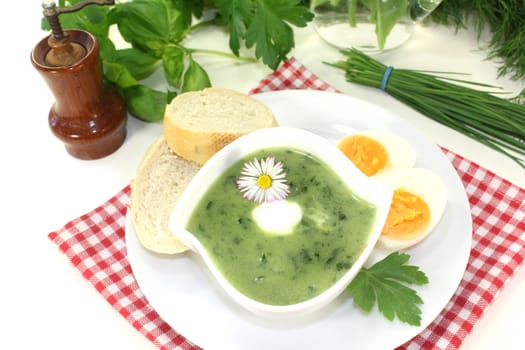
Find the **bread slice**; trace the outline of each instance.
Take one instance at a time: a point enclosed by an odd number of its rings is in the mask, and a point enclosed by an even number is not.
[[[165,110],[164,121],[164,134],[168,145],[178,156],[203,164],[220,149],[237,138],[250,132],[263,128],[277,126],[277,122],[271,110],[263,103],[248,95],[228,89],[211,87],[200,91],[183,93],[174,98]]]
[[[139,240],[144,247],[154,252],[164,254],[173,254],[182,252],[188,249],[183,243],[178,240],[168,227],[168,223],[171,213],[182,193],[201,166],[194,162],[179,157],[173,153],[162,136],[149,147],[138,166],[136,175],[131,185],[130,211],[133,224]]]

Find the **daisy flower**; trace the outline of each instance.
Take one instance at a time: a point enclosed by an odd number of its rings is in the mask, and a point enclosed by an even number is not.
[[[237,182],[238,189],[242,192],[244,198],[258,203],[275,201],[285,199],[288,195],[289,191],[289,187],[286,183],[286,174],[283,170],[283,166],[282,162],[275,163],[275,157],[268,157],[259,161],[256,157],[250,162],[245,163],[240,176]]]

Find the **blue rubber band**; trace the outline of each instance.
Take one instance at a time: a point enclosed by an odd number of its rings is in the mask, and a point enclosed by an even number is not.
[[[390,66],[388,66],[384,73],[384,74],[381,81],[380,88],[381,90],[385,91],[387,83],[392,71],[393,71],[394,67]]]

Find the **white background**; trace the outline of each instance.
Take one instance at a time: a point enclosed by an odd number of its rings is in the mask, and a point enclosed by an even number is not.
[[[154,349],[153,344],[140,334],[105,301],[88,282],[81,277],[47,237],[48,233],[60,228],[68,221],[98,206],[128,184],[144,151],[162,132],[161,124],[147,124],[130,117],[126,142],[115,154],[98,161],[80,161],[69,156],[47,126],[47,114],[54,99],[49,89],[30,63],[30,50],[47,34],[40,30],[41,7],[39,1],[33,1],[15,14],[16,1],[0,23],[4,46],[1,57],[3,84],[1,143],[2,167],[1,173],[3,211],[2,216],[3,227],[0,248],[0,311],[3,323],[0,349],[54,348],[62,349]],[[291,54],[318,76],[344,92],[385,106],[415,125],[432,140],[474,161],[525,189],[525,171],[513,162],[469,139],[429,120],[384,94],[377,91],[345,82],[341,72],[326,66],[321,62],[342,59],[338,51],[323,43],[310,27],[296,31],[296,48]],[[501,86],[507,91],[518,93],[524,83],[497,77],[497,63],[485,59],[488,52],[483,50],[484,41],[477,41],[476,33],[437,26],[430,26],[418,29],[409,42],[400,49],[377,57],[384,63],[395,67],[471,73],[469,79]],[[502,291],[463,345],[462,349],[517,349],[522,347],[525,316],[525,273],[522,269]],[[247,92],[269,73],[269,69],[260,64],[238,64],[224,58],[195,56],[209,73],[213,84]],[[188,40],[187,46],[227,50],[227,36],[219,30],[207,30]]]

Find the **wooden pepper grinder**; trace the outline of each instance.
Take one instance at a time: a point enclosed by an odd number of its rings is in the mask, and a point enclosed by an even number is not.
[[[52,29],[52,34],[41,41],[32,49],[31,60],[36,70],[41,74],[51,90],[56,100],[50,109],[48,117],[49,125],[54,135],[63,142],[68,153],[77,158],[86,160],[102,158],[116,151],[124,142],[126,135],[126,124],[127,114],[124,100],[116,90],[103,85],[98,41],[91,33],[81,30],[71,30],[63,31],[58,19],[59,14],[77,11],[88,4],[109,5],[114,4],[114,1],[82,1],[68,8],[57,8],[53,1],[43,2],[44,14]]]

